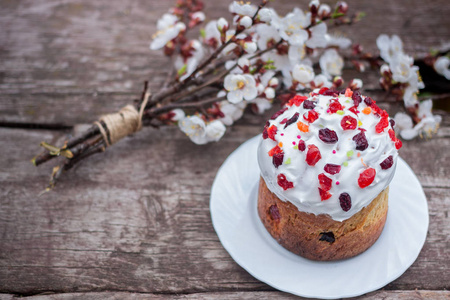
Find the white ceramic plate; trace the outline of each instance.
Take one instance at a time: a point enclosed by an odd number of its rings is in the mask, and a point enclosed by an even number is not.
[[[222,244],[236,262],[256,278],[279,290],[301,296],[329,299],[358,296],[381,288],[403,274],[417,258],[425,241],[429,222],[427,202],[419,181],[411,169],[401,158],[398,162],[396,173],[390,185],[389,200],[389,209],[385,227],[378,241],[364,253],[350,259],[334,262],[315,262],[295,255],[281,247],[268,233],[259,219],[256,206],[257,200],[257,191],[260,171],[257,162],[256,151],[260,138],[258,135],[244,143],[228,157],[217,173],[211,192],[210,207],[213,225]]]

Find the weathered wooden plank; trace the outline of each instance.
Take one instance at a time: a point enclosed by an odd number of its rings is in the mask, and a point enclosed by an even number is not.
[[[12,1],[2,0],[0,7],[0,27],[5,29],[0,33],[0,121],[4,122],[73,124],[89,122],[93,117],[109,111],[109,107],[116,109],[122,101],[127,102],[139,95],[144,80],[150,79],[150,87],[156,90],[164,79],[168,60],[159,53],[148,49],[148,44],[155,29],[156,19],[171,7],[172,1],[134,1],[130,3],[116,0],[95,2],[82,0],[48,1]],[[450,8],[444,0],[424,1],[416,0],[403,5],[385,0],[368,3],[357,1],[348,1],[351,8],[367,11],[367,16],[358,26],[339,29],[341,33],[361,42],[368,50],[375,51],[375,39],[381,33],[400,34],[405,41],[405,51],[422,56],[432,47],[448,41],[450,22],[445,16],[450,13]],[[206,11],[213,19],[227,12],[228,1],[216,3],[210,0],[206,1]],[[366,88],[377,87],[377,73],[358,74],[350,73],[346,79],[356,76],[366,78]],[[293,8],[292,1],[278,1],[272,4],[284,14]],[[423,17],[417,16],[416,11],[420,11]],[[89,108],[90,114],[84,114]]]
[[[52,193],[37,196],[46,183],[51,166],[34,169],[27,160],[30,149],[25,145],[36,144],[43,139],[54,139],[58,132],[6,129],[0,130],[2,153],[9,153],[0,157],[1,174],[0,203],[0,291],[25,294],[49,291],[64,292],[103,290],[122,290],[151,293],[192,293],[214,291],[252,290],[257,291],[268,290],[267,286],[252,277],[235,263],[221,245],[212,227],[209,210],[210,189],[216,172],[226,157],[241,143],[259,132],[259,126],[237,125],[218,143],[201,146],[193,145],[175,128],[158,131],[145,130],[109,149],[103,157],[95,156],[66,175]],[[428,168],[420,157],[438,151],[440,138],[418,145],[405,146],[418,151],[410,162],[422,181],[428,180],[430,187],[425,188],[430,210],[430,226],[427,241],[418,259],[406,273],[387,287],[387,289],[448,289],[450,264],[448,249],[450,230],[448,219],[450,204],[448,181],[440,181],[440,177],[448,178],[447,161],[437,156]],[[436,164],[445,165],[441,170]],[[426,170],[421,176],[421,167]]]
[[[173,300],[182,299],[197,299],[201,300],[220,299],[238,300],[253,299],[282,299],[307,299],[281,292],[268,291],[262,292],[242,291],[244,292],[212,292],[176,295],[164,294],[150,294],[123,292],[101,292],[79,293],[71,293],[48,295],[40,295],[25,297],[22,299],[37,300],[74,300],[83,299],[102,300],[131,299],[135,300],[146,299],[169,299]],[[377,300],[381,299],[404,300],[448,300],[450,296],[450,291],[439,291],[417,290],[415,291],[378,291],[357,297],[349,298],[355,300]],[[12,295],[0,295],[0,300],[9,300],[15,297]]]

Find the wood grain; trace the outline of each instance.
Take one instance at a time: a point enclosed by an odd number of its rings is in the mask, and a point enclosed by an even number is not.
[[[83,129],[100,115],[114,111],[133,100],[141,91],[143,80],[150,79],[151,88],[157,89],[165,78],[167,60],[157,52],[150,52],[148,45],[158,17],[168,10],[172,1],[68,0],[0,0],[0,138],[0,266],[0,299],[12,299],[19,295],[31,299],[291,299],[298,298],[279,292],[254,278],[234,262],[222,246],[211,224],[209,208],[210,189],[217,171],[223,162],[240,144],[259,133],[270,112],[262,116],[247,115],[228,130],[221,142],[200,146],[194,145],[177,128],[145,129],[118,143],[101,155],[94,156],[65,175],[53,192],[37,196],[45,187],[55,161],[35,169],[29,160],[40,151],[38,144],[43,140],[54,144]],[[444,119],[437,136],[430,140],[405,141],[401,154],[420,180],[428,200],[430,221],[426,243],[416,262],[399,278],[381,290],[354,299],[449,299],[450,265],[450,180],[450,121],[446,112],[440,111]],[[342,28],[343,33],[361,42],[368,50],[375,51],[375,39],[381,33],[401,35],[407,53],[422,56],[433,46],[440,46],[449,41],[450,7],[445,0],[392,2],[387,0],[367,2],[351,0],[349,6],[368,13],[358,28]],[[228,2],[207,0],[205,5],[212,18],[218,18],[226,9]],[[272,4],[284,14],[292,8],[292,1],[280,0]],[[382,96],[375,84],[367,84],[366,89],[378,98]],[[383,102],[382,107],[394,113],[399,108]],[[363,78],[376,82],[377,75],[363,74]],[[37,126],[45,129],[9,128]],[[49,131],[44,128],[63,128]]]

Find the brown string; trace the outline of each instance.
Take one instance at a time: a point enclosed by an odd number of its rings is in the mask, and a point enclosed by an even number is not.
[[[144,99],[141,105],[139,112],[137,110],[133,105],[127,105],[121,109],[119,112],[102,116],[99,121],[94,122],[95,125],[97,125],[104,140],[107,147],[115,143],[124,137],[134,133],[138,131],[142,128],[142,118],[145,107],[150,97],[151,93],[147,91],[144,96]],[[103,124],[100,122],[101,120]]]

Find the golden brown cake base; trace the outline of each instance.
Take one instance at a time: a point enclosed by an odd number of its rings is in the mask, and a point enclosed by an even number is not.
[[[335,221],[327,215],[316,215],[299,211],[296,206],[289,202],[281,201],[276,195],[269,191],[262,177],[259,184],[258,206],[258,213],[264,225],[270,234],[285,248],[296,254],[312,260],[326,261],[350,258],[367,250],[379,237],[383,229],[386,219],[388,207],[388,187],[383,191],[366,207],[348,219],[341,222]]]

